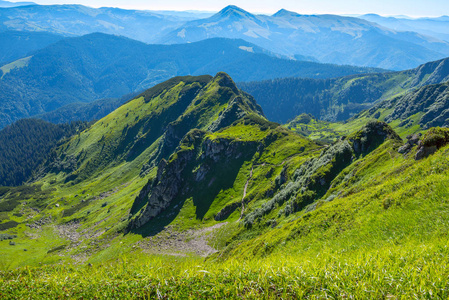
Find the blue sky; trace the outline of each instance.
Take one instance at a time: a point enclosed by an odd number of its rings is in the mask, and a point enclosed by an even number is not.
[[[232,0],[232,2],[226,1],[196,0],[166,0],[162,1],[158,0],[35,0],[34,2],[41,4],[63,4],[74,3],[97,7],[104,6],[134,9],[163,10],[196,10],[217,11],[230,4],[236,5],[251,12],[273,13],[282,8],[305,14],[310,14],[315,13],[320,14],[324,13],[343,14],[356,14],[375,13],[383,15],[435,16],[449,15],[449,0]],[[18,0],[9,0],[16,2]]]

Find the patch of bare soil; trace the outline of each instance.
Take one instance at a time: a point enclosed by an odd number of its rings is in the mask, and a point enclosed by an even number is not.
[[[175,231],[168,225],[162,232],[155,236],[146,238],[143,240],[137,243],[138,247],[143,248],[145,252],[153,254],[161,254],[179,256],[185,256],[191,254],[205,257],[213,253],[217,252],[217,250],[210,246],[208,242],[211,233],[215,230],[223,226],[228,223],[222,223],[209,227],[195,230],[193,229],[182,232]]]

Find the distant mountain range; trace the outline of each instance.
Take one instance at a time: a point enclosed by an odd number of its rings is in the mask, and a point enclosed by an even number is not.
[[[198,11],[194,10],[182,11],[160,10],[155,10],[151,12],[153,12],[157,14],[171,16],[179,17],[187,21],[192,20],[206,18],[210,17],[216,13],[217,12]]]
[[[237,81],[251,81],[287,77],[329,78],[353,74],[360,74],[378,72],[383,70],[346,66],[341,66],[298,61],[278,58],[265,50],[243,40],[211,39],[195,43],[175,45],[149,45],[127,38],[98,33],[76,38],[67,38],[38,51],[27,57],[2,66],[0,78],[0,128],[19,118],[27,117],[51,111],[68,104],[78,102],[91,102],[95,100],[107,98],[117,98],[127,94],[143,90],[163,81],[178,75],[215,74],[220,71],[229,72]]]
[[[413,31],[422,34],[432,36],[441,40],[449,41],[449,16],[443,16],[435,18],[416,18],[418,19],[403,17],[385,17],[375,14],[367,14],[359,17],[359,18],[374,22],[397,31]]]
[[[236,6],[228,6],[216,14],[196,12],[152,11],[128,10],[116,8],[93,8],[80,5],[30,5],[26,6],[5,8],[0,10],[0,31],[12,30],[29,31],[43,31],[71,37],[97,32],[124,36],[147,43],[173,44],[194,42],[216,37],[243,39],[267,50],[299,60],[346,65],[368,66],[394,70],[410,69],[426,62],[440,59],[449,56],[449,43],[447,39],[448,27],[446,18],[409,20],[394,18],[385,18],[373,15],[366,15],[361,18],[347,17],[335,15],[302,15],[283,9],[271,16],[252,14]]]
[[[35,5],[29,6],[6,8],[0,10],[0,31],[10,30],[33,31],[44,31],[58,34],[66,36],[79,36],[91,33],[98,32],[125,36],[145,42],[152,42],[158,37],[183,24],[187,19],[177,16],[157,14],[149,11],[131,10],[127,10],[116,8],[93,8],[80,5]]]
[[[0,0],[0,8],[15,7],[21,6],[36,5],[36,3],[32,2],[13,2]]]
[[[272,16],[260,15],[255,15],[235,6],[228,6],[210,18],[191,21],[162,37],[158,41],[167,44],[193,42],[213,37],[241,38],[271,51],[291,56],[298,55],[313,57],[321,62],[343,64],[378,67],[398,70],[412,68],[428,61],[439,59],[449,56],[449,43],[416,33],[395,31],[362,19],[332,15],[302,15],[282,9]]]

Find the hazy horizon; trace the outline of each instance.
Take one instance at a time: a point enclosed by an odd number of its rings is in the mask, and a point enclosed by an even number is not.
[[[149,10],[154,10],[191,11],[212,13],[217,12],[229,5],[235,5],[252,13],[267,14],[273,14],[282,8],[302,14],[327,14],[350,15],[360,15],[373,13],[385,16],[431,17],[439,17],[449,14],[449,2],[441,0],[432,0],[426,1],[414,0],[410,1],[400,0],[361,1],[353,0],[343,0],[337,1],[327,0],[323,0],[312,2],[288,0],[269,1],[243,0],[235,0],[231,3],[223,1],[214,1],[198,0],[193,2],[187,3],[181,0],[169,0],[162,3],[153,3],[143,0],[115,0],[111,1],[101,0],[79,0],[75,1],[57,0],[36,0],[35,3],[43,5],[66,4],[79,4],[92,7],[116,7],[126,9]],[[11,0],[10,2],[25,2],[21,1]]]

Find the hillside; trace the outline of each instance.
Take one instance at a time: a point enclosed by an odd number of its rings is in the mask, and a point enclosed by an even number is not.
[[[393,98],[420,87],[449,81],[449,58],[433,62],[430,62],[410,70],[380,74],[356,75],[324,80],[289,78],[263,81],[259,82],[239,83],[239,87],[254,96],[267,114],[268,119],[282,123],[286,123],[302,113],[309,113],[321,120],[334,121],[343,121],[348,119],[384,100]]]
[[[213,37],[240,38],[273,52],[303,59],[316,59],[320,62],[344,65],[352,65],[374,67],[395,70],[402,70],[412,68],[429,61],[440,59],[449,56],[449,42],[411,32],[396,31],[362,19],[333,15],[305,15],[292,12],[283,9],[271,16],[252,14],[238,7],[230,5],[210,18],[190,21],[162,37],[157,41],[167,44],[193,42]]]
[[[401,96],[395,97],[390,100],[384,101],[357,116],[358,119],[369,118],[375,118],[384,120],[390,123],[395,122],[398,126],[407,128],[418,127],[424,129],[428,129],[432,127],[449,127],[449,121],[448,111],[449,107],[449,82],[440,84],[436,84],[425,86],[413,91],[408,92]]]
[[[88,102],[108,98],[119,98],[127,94],[141,91],[174,76],[183,75],[215,74],[220,71],[226,71],[238,81],[259,80],[292,76],[322,78],[381,71],[374,69],[320,64],[309,62],[301,62],[273,57],[267,51],[242,40],[214,39],[188,44],[167,46],[163,45],[149,45],[122,37],[97,33],[77,38],[67,38],[35,52],[31,56],[1,67],[0,91],[2,95],[0,102],[0,128],[18,119],[52,111],[68,104],[79,102]]]
[[[25,57],[32,52],[41,49],[62,39],[62,36],[43,32],[29,32],[9,31],[0,32],[0,65],[15,61],[21,58]]]
[[[87,127],[87,123],[77,122],[57,125],[35,119],[22,119],[0,130],[0,162],[0,186],[17,186],[22,184],[31,178],[36,170],[46,159],[49,153],[57,144],[61,140],[68,138]]]
[[[12,223],[30,217],[29,213],[23,213],[21,218],[16,216],[15,208],[33,213],[35,207],[42,212],[34,216],[36,221],[49,213],[56,220],[61,220],[60,225],[87,217],[83,225],[91,224],[93,231],[98,224],[102,228],[108,224],[114,224],[116,235],[129,223],[123,210],[138,212],[141,207],[140,197],[155,178],[161,176],[164,162],[170,163],[177,158],[181,159],[190,149],[189,143],[202,138],[209,138],[210,156],[197,158],[210,164],[219,155],[228,155],[232,163],[228,165],[224,160],[222,172],[229,168],[229,181],[216,180],[217,194],[225,185],[232,184],[227,189],[232,189],[233,182],[244,162],[252,157],[260,145],[258,139],[267,136],[267,145],[275,141],[271,128],[277,128],[278,125],[266,122],[261,110],[252,97],[239,91],[229,76],[221,72],[213,78],[209,76],[193,77],[176,77],[152,88],[122,106],[54,150],[40,170],[36,182],[30,192],[21,192],[21,201],[26,199],[28,207],[18,206],[19,202],[15,195],[16,191],[22,191],[21,187],[8,189],[2,203],[8,203],[7,211]],[[208,169],[198,168],[195,180],[211,179],[207,176]],[[29,259],[44,259],[47,249],[39,254],[35,253]],[[235,151],[250,150],[241,154],[225,151],[226,147],[232,147]],[[107,205],[111,214],[107,219],[102,215]],[[50,244],[61,243],[64,239],[56,239]],[[81,248],[73,246],[72,251],[78,252]],[[226,132],[225,128],[232,128],[237,131]],[[312,144],[304,140],[298,140],[305,145]],[[285,136],[284,130],[280,129],[280,137]],[[222,202],[214,211],[227,204]],[[243,120],[230,127],[226,127],[239,120]],[[102,219],[107,221],[92,225]],[[227,136],[233,132],[238,136]],[[26,225],[21,230],[28,231]],[[86,216],[86,208],[89,212]]]
[[[32,184],[0,189],[0,273],[2,280],[0,292],[10,298],[24,298],[37,294],[47,297],[92,298],[123,297],[217,298],[230,297],[258,298],[351,297],[357,298],[416,297],[447,297],[448,255],[446,233],[448,229],[447,202],[449,190],[446,184],[449,173],[448,154],[449,130],[431,127],[404,153],[402,139],[387,123],[373,120],[368,121],[329,144],[314,142],[278,124],[268,121],[253,97],[238,89],[232,79],[223,72],[215,76],[175,77],[146,91],[60,145],[52,151]],[[318,124],[304,115],[296,123]]]

